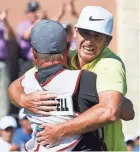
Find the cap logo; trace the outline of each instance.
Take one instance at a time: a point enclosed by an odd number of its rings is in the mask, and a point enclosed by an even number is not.
[[[91,21],[103,21],[105,19],[95,19],[91,17],[93,16],[90,16],[89,19]]]

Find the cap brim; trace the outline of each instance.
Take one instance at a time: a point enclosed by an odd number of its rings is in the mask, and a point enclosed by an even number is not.
[[[112,37],[113,36],[108,33],[102,32],[95,29],[93,29],[86,27],[86,28],[78,25],[77,23],[75,26],[77,28],[79,28],[92,31],[96,32],[107,35]]]
[[[9,127],[17,128],[16,127],[18,126],[12,125],[11,124],[9,125],[1,126],[0,129],[4,130]]]

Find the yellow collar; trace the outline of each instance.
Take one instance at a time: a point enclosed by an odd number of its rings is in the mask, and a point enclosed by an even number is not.
[[[107,51],[105,50],[109,50],[107,49],[109,48],[105,47],[102,53],[96,58],[92,61],[84,65],[82,69],[89,69],[95,65],[101,58],[103,53]],[[71,68],[77,70],[78,70],[78,67],[76,66],[77,62],[76,63],[77,59],[77,56],[78,58],[77,53],[76,53],[72,56],[71,61]]]

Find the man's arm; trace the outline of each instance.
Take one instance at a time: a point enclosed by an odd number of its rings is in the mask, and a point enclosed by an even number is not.
[[[102,127],[107,124],[112,123],[118,119],[120,115],[120,109],[122,102],[123,97],[121,93],[114,91],[108,91],[104,92],[101,92],[99,95],[99,103],[80,115],[76,118],[69,121],[63,124],[58,125],[57,127],[60,128],[61,132],[61,135],[64,136],[78,135],[84,133],[94,131],[99,128]],[[109,102],[111,104],[108,104]],[[108,103],[107,102],[108,100]]]
[[[47,116],[49,115],[48,111],[51,111],[56,110],[56,103],[57,105],[58,101],[54,100],[56,97],[56,95],[52,94],[48,94],[48,92],[46,91],[39,91],[29,94],[25,94],[21,84],[21,82],[24,77],[24,75],[22,76],[16,80],[10,85],[8,89],[8,93],[10,100],[12,104],[18,107],[22,107],[28,109],[28,110],[37,114],[45,115]],[[48,99],[53,99],[51,100],[47,101]]]
[[[30,40],[30,36],[31,30],[33,26],[32,24],[23,34],[23,39],[26,40]]]
[[[68,5],[68,9],[72,16],[74,16],[77,20],[79,16],[79,15],[77,11],[76,10],[74,2],[74,0],[70,0]]]
[[[22,38],[25,40],[30,40],[30,36],[32,27],[40,21],[40,18],[39,18],[33,23],[35,24],[30,25],[30,27],[26,30],[25,31],[23,34]]]
[[[58,21],[60,21],[64,15],[66,11],[65,8],[66,10],[66,4],[64,2],[60,7],[58,14],[53,18],[53,20]]]
[[[27,95],[25,94],[23,89],[21,85],[21,82],[24,77],[25,76],[22,76],[16,80],[9,86],[8,91],[9,97],[11,101],[12,104],[18,107],[24,107],[28,109],[30,109],[30,111],[34,112],[36,112],[38,108],[38,107],[34,106],[37,104],[31,99],[33,99],[37,102],[41,101],[39,100],[45,98],[44,95],[45,94],[42,94],[38,92],[39,93],[35,92],[37,93]],[[130,100],[126,98],[125,97],[123,103],[121,107],[120,118],[124,120],[130,120],[134,118],[134,113],[133,106]],[[32,108],[28,106],[31,106],[26,104],[27,103],[32,103],[32,106],[36,107],[37,109],[35,109],[32,111]],[[46,113],[48,108],[49,110],[49,102],[51,102],[51,101],[44,101],[46,102],[46,106],[47,106],[47,102],[48,103],[48,107],[46,107],[46,109]],[[48,97],[49,100],[49,97],[54,98],[50,96],[52,95],[47,94],[46,97]],[[41,103],[43,104],[39,106],[42,106],[43,107],[44,102]],[[45,107],[42,111],[42,112],[45,111]],[[52,101],[53,104],[54,102],[55,104],[55,101]],[[41,112],[41,107],[40,110]],[[38,97],[39,96],[41,97]],[[51,107],[50,108],[51,110]]]
[[[108,90],[115,90],[123,94],[124,95],[126,94],[127,90],[126,76],[124,64],[121,62],[117,60],[111,59],[110,60],[106,59],[105,60],[101,60],[103,61],[99,63],[96,68],[96,72],[98,76],[97,77],[97,88],[98,92],[102,92]],[[134,115],[133,107],[130,101],[129,99],[129,101],[125,98],[123,98],[123,102],[121,108],[120,118],[124,120],[132,120],[134,116]],[[107,101],[106,101],[109,105],[111,103]]]
[[[11,103],[17,107],[23,107],[24,103],[18,101],[22,100],[21,99],[22,94],[24,94],[24,91],[21,85],[21,82],[24,77],[24,75],[18,78],[18,79],[11,83],[11,84],[8,89],[8,93]]]
[[[120,114],[120,108],[122,103],[123,97],[124,96],[120,93],[116,91],[105,91],[100,93],[99,94],[99,104],[96,105],[92,107],[88,110],[81,114],[77,117],[66,122],[62,123],[58,125],[49,125],[45,124],[40,126],[42,128],[44,128],[44,130],[38,133],[37,134],[37,139],[39,139],[38,142],[42,145],[48,144],[53,145],[54,145],[60,140],[64,137],[72,136],[94,131],[101,127],[102,127],[107,124],[113,123],[114,122],[119,118]]]
[[[5,30],[4,31],[4,36],[5,40],[8,40],[15,39],[15,35],[12,28],[7,19],[7,15],[8,11],[7,10],[3,10],[5,11],[0,12],[0,20],[2,20],[3,21]]]

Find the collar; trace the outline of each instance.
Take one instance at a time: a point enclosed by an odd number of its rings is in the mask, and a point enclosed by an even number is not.
[[[103,50],[103,52],[96,58],[90,62],[84,65],[82,69],[89,69],[95,65],[102,57],[102,56],[108,49],[106,46]],[[70,63],[71,61],[71,68],[77,70],[78,70],[77,64],[77,60],[78,56],[76,52],[72,57]]]
[[[65,68],[62,64],[58,64],[56,65],[52,65],[45,68],[40,68],[38,69],[37,78],[40,84],[41,84],[47,81],[51,76],[55,74],[59,71],[65,69]]]

